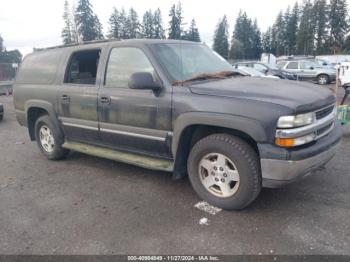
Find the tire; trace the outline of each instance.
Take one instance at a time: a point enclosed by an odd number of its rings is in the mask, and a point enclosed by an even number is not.
[[[258,156],[251,146],[241,139],[231,135],[225,134],[215,134],[204,138],[194,145],[190,153],[187,164],[189,177],[192,186],[199,197],[211,204],[226,210],[240,210],[246,207],[254,201],[260,193],[261,187],[261,176],[259,160]],[[208,184],[216,183],[209,188],[205,186],[205,179],[210,179]],[[224,168],[220,172],[220,167],[224,167],[220,163],[223,163],[222,156],[225,156]],[[209,166],[209,168],[203,167],[204,166]],[[225,171],[227,173],[225,178]],[[214,169],[216,166],[216,172]]]
[[[63,137],[58,129],[54,125],[48,116],[49,115],[45,115],[38,118],[35,123],[35,136],[38,146],[41,151],[48,159],[53,160],[57,160],[65,158],[69,154],[69,150],[62,148],[62,145],[64,141]]]
[[[317,83],[320,85],[325,85],[329,83],[329,76],[325,74],[321,74],[317,76]]]

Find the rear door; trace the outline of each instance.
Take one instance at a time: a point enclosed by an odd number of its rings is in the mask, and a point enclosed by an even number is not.
[[[316,70],[314,66],[306,61],[301,61],[300,63],[300,67],[301,71],[300,72],[300,76],[305,79],[314,79],[316,76]]]
[[[64,131],[67,140],[88,143],[95,143],[99,141],[98,130],[97,97],[98,89],[99,86],[96,80],[97,73],[100,67],[99,65],[102,49],[98,48],[72,51],[67,58],[63,82],[59,88],[58,93],[58,110],[59,118],[62,124]]]
[[[157,72],[147,52],[141,48],[129,46],[111,47],[106,67],[104,83],[98,94],[98,104],[100,132],[100,137],[103,144],[107,146],[119,149],[149,154],[166,157],[170,156],[169,143],[169,139],[171,135],[171,100],[172,90],[164,87],[158,91],[129,89],[128,84],[129,80],[132,74],[138,72],[148,72],[152,74],[155,81],[160,82]]]

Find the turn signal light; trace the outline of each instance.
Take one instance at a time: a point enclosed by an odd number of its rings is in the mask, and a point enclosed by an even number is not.
[[[293,147],[295,143],[294,144],[294,139],[292,138],[276,138],[275,140],[275,144],[282,147]]]

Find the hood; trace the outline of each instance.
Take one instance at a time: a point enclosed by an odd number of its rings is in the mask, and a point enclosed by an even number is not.
[[[285,80],[264,78],[242,77],[238,77],[236,78],[230,78],[222,80],[203,82],[193,83],[189,87],[192,93],[202,95],[218,96],[231,98],[244,99],[277,104],[288,107],[297,113],[315,110],[335,102],[335,98],[332,93],[328,88],[309,83]]]

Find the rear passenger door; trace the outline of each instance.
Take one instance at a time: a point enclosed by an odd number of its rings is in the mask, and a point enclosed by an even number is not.
[[[64,74],[64,79],[62,84],[59,88],[58,95],[58,108],[59,118],[62,124],[64,131],[67,140],[88,143],[97,143],[99,139],[98,132],[97,96],[99,86],[96,80],[97,73],[99,69],[100,58],[102,49],[98,48],[92,48],[94,49],[79,50],[71,52],[65,64],[66,66]]]
[[[129,79],[133,73],[147,72],[152,74],[156,82],[160,83],[160,80],[153,65],[143,49],[136,47],[131,47],[125,46],[111,48],[108,59],[105,71],[105,78],[102,89],[100,88],[98,96],[98,107],[100,119],[100,135],[102,143],[107,146],[123,150],[145,153],[163,157],[167,157],[170,155],[168,143],[171,135],[171,90],[164,87],[158,91],[130,89],[128,86]]]

